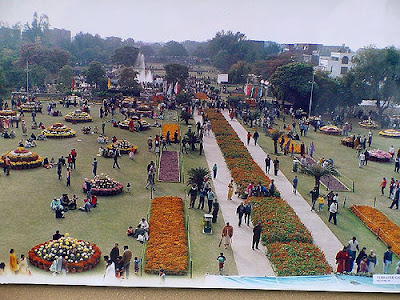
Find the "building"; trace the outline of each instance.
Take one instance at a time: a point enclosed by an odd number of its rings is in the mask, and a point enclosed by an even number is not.
[[[330,77],[343,77],[343,75],[347,73],[348,70],[352,68],[353,65],[351,61],[354,55],[353,53],[349,52],[331,52],[330,56],[319,56],[319,65],[318,69],[330,73]]]

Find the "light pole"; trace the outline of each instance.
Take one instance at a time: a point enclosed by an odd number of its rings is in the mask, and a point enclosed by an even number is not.
[[[312,102],[313,96],[314,80],[314,76],[315,76],[314,70],[313,69],[312,78],[312,83],[310,96],[309,107],[309,111],[308,116],[310,119],[311,115]]]

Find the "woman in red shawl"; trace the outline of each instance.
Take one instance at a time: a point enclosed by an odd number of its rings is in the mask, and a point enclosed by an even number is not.
[[[336,263],[338,264],[337,271],[338,273],[342,273],[346,271],[346,260],[348,260],[348,254],[346,246],[345,248],[344,246],[343,250],[339,251],[336,256]]]
[[[132,119],[131,119],[129,123],[129,131],[132,132],[134,131],[134,123]]]

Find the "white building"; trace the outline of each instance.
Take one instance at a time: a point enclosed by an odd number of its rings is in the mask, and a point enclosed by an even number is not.
[[[319,69],[323,71],[329,72],[331,77],[343,77],[343,76],[348,70],[352,68],[353,65],[351,61],[354,54],[352,53],[332,52],[330,56],[320,56],[319,59]]]

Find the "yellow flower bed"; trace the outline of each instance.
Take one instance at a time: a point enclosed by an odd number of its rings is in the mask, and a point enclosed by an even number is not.
[[[167,123],[169,124],[163,124],[162,129],[162,136],[164,137],[168,136],[167,135],[168,130],[170,133],[169,139],[172,143],[174,140],[174,134],[176,130],[178,134],[178,142],[179,140],[179,134],[180,134],[178,125],[176,124],[171,124]]]

